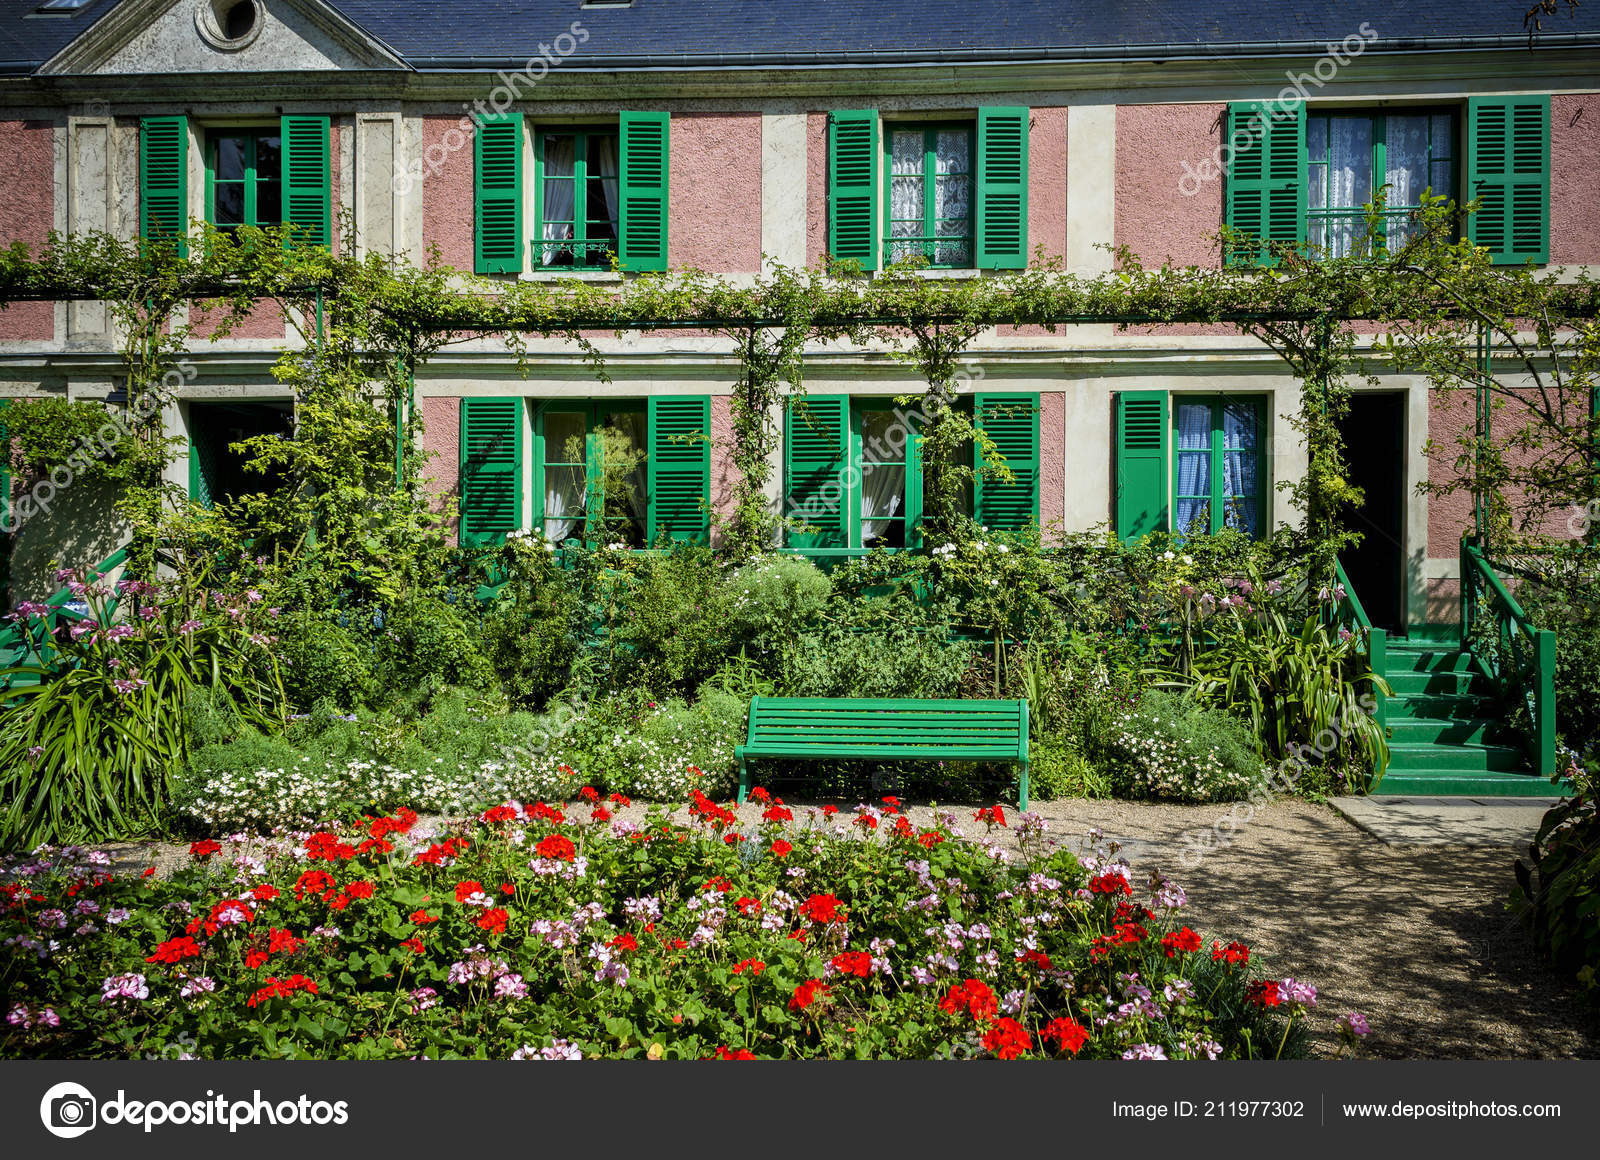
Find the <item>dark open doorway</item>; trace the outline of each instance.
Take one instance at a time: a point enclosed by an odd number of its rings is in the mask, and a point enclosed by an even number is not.
[[[1358,393],[1353,396],[1349,412],[1340,424],[1349,467],[1349,481],[1365,493],[1365,504],[1352,514],[1353,529],[1363,534],[1362,542],[1342,556],[1347,574],[1374,625],[1397,633],[1405,630],[1404,545],[1405,395],[1400,393]]]
[[[189,408],[190,454],[190,495],[208,507],[219,501],[231,501],[243,495],[272,492],[282,483],[275,472],[246,471],[247,456],[230,449],[230,445],[261,435],[291,435],[293,420],[293,403],[285,401],[243,403],[190,403]]]

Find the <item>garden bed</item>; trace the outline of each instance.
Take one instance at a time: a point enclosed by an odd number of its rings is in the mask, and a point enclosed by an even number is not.
[[[279,837],[244,853],[201,842],[174,873],[116,872],[105,852],[55,851],[7,865],[4,969],[11,1014],[0,1052],[7,1056],[363,1057],[390,1058],[1022,1057],[1202,1058],[1297,1054],[1315,990],[1299,982],[1256,978],[1243,943],[1202,937],[1182,920],[1182,890],[1161,878],[1146,880],[1100,846],[1076,855],[1051,847],[1032,816],[1019,826],[995,809],[912,821],[891,801],[844,817],[825,809],[793,811],[770,801],[751,822],[699,796],[685,821],[655,810],[637,823],[594,795],[576,808],[507,805],[456,825],[427,825],[406,810],[355,829]],[[984,833],[959,841],[957,828],[1011,834],[1015,855]]]

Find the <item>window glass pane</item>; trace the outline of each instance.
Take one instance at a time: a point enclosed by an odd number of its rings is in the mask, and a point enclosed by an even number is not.
[[[1224,448],[1231,450],[1254,450],[1258,445],[1258,411],[1252,403],[1229,402],[1224,404],[1223,417]]]
[[[1328,119],[1326,116],[1308,115],[1306,120],[1307,130],[1308,160],[1314,164],[1326,160],[1327,150]]]
[[[607,536],[621,536],[622,541],[637,547],[644,547],[648,514],[648,489],[646,455],[647,421],[644,412],[609,412],[603,416],[604,452],[608,460],[604,481]]]
[[[1415,206],[1419,204],[1422,191],[1428,183],[1429,139],[1429,118],[1424,115],[1390,115],[1385,122],[1386,182],[1390,185],[1389,202],[1390,207]]]
[[[860,423],[863,463],[904,463],[908,436],[903,425],[894,412],[883,410],[862,411]]]
[[[583,465],[570,466],[547,466],[544,471],[545,491],[543,499],[545,516],[544,529],[547,540],[559,544],[581,534],[586,503],[585,472]]]
[[[1211,422],[1212,404],[1208,403],[1178,403],[1179,449],[1202,449],[1209,450],[1211,445]]]
[[[256,151],[255,166],[257,177],[276,180],[281,177],[281,137],[277,134],[264,134],[256,137],[255,142]]]
[[[545,134],[544,139],[544,172],[547,177],[572,177],[575,172],[575,158],[574,137],[569,134]]]
[[[586,458],[585,445],[586,420],[584,414],[566,413],[550,413],[544,417],[545,447],[545,458],[547,463],[584,463]]]
[[[618,195],[618,137],[611,134],[590,134],[587,138],[587,181],[586,192],[587,240],[608,242],[616,239],[618,232],[619,210]],[[604,260],[607,248],[591,253],[591,257]]]
[[[970,178],[964,175],[949,177],[938,177],[935,182],[935,211],[939,219],[952,224],[953,228],[941,228],[940,234],[965,233],[970,201]]]
[[[1314,163],[1308,166],[1308,208],[1314,211],[1326,207],[1326,198],[1327,165]]]
[[[1180,534],[1207,534],[1210,529],[1209,511],[1211,507],[1207,498],[1178,498],[1175,503],[1174,520],[1174,531]]]
[[[903,529],[906,469],[903,465],[863,467],[861,489],[861,525],[863,546],[904,546],[904,527]]]
[[[1455,119],[1451,113],[1440,113],[1432,115],[1431,140],[1431,156],[1436,160],[1454,157]]]
[[[969,132],[964,129],[938,130],[936,135],[935,152],[936,174],[941,175],[966,174],[969,170]]]
[[[1435,160],[1430,164],[1429,185],[1434,195],[1442,197],[1451,198],[1455,197],[1454,178],[1454,163],[1451,159]]]
[[[216,143],[215,177],[217,181],[242,181],[245,174],[247,144],[244,136],[226,136],[213,139]]]
[[[902,129],[891,132],[891,173],[896,176],[911,175],[919,176],[923,173],[924,161],[924,132],[920,129],[911,130]]]
[[[283,224],[281,184],[276,181],[266,181],[257,183],[256,198],[256,219],[255,224],[264,228]]]
[[[1330,165],[1329,204],[1334,207],[1358,208],[1372,199],[1372,130],[1370,118],[1364,115],[1329,117],[1330,139],[1329,143]]]
[[[922,179],[918,177],[896,177],[891,179],[891,217],[894,227],[892,237],[916,237],[922,235],[923,209]]]
[[[214,185],[214,224],[223,228],[244,224],[244,187],[242,182],[225,183],[219,182]]]
[[[1253,452],[1227,452],[1224,458],[1223,492],[1226,498],[1223,515],[1225,526],[1242,530],[1254,535],[1258,533],[1259,484],[1257,476],[1257,458]]]

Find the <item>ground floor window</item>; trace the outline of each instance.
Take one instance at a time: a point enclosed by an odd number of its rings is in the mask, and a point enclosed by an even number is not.
[[[290,436],[293,424],[293,403],[286,400],[242,403],[189,402],[188,407],[189,454],[189,497],[207,507],[237,500],[240,496],[272,492],[282,483],[279,474],[252,466],[252,455],[238,445],[259,436]]]
[[[1262,499],[1264,406],[1260,400],[1179,397],[1174,400],[1174,444],[1173,531],[1177,533],[1215,533],[1230,527],[1255,536],[1261,535],[1263,508]]]
[[[535,415],[534,497],[538,509],[535,522],[549,542],[559,545],[575,540],[593,543],[625,543],[633,548],[647,545],[649,499],[646,408],[643,401],[577,403],[564,400],[538,404]]]

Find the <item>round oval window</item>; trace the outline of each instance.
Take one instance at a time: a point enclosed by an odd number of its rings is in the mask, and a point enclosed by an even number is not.
[[[254,3],[249,0],[241,0],[228,8],[223,24],[224,35],[230,40],[242,39],[250,34],[254,29],[257,17]]]
[[[222,51],[235,52],[252,44],[261,33],[265,14],[260,0],[197,0],[195,23],[202,38],[213,47]]]

